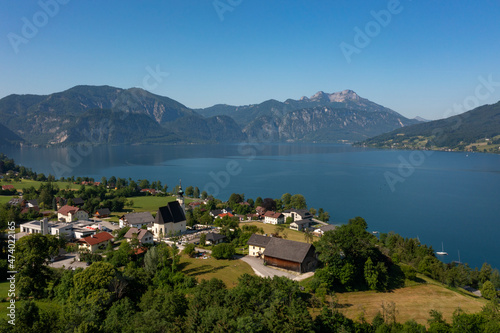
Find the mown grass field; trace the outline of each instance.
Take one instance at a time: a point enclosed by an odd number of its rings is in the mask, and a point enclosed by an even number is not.
[[[240,223],[240,228],[244,225],[255,225],[259,228],[262,228],[266,234],[275,233],[276,225],[266,224],[262,222],[260,222],[254,221],[256,222],[244,222]],[[287,229],[287,238],[285,239],[302,242],[306,242],[303,231],[301,232],[289,229],[288,225],[284,225]],[[312,241],[315,241],[319,239],[318,237],[314,236]]]
[[[427,319],[431,318],[428,313],[432,310],[440,311],[447,322],[451,322],[453,313],[458,307],[468,313],[472,313],[479,312],[485,304],[485,300],[453,291],[437,284],[433,284],[427,283],[399,289],[390,292],[382,293],[373,291],[342,293],[336,294],[337,300],[343,314],[354,320],[359,320],[362,315],[369,323],[379,311],[382,312],[382,303],[386,303],[395,302],[397,313],[396,320],[402,323],[412,319],[421,324],[427,325]]]
[[[9,181],[2,181],[1,180],[0,185],[12,185],[17,189],[27,188],[31,186],[33,186],[38,189],[43,182],[32,180],[27,180],[23,179],[19,182]],[[61,189],[66,189],[69,184],[69,189],[73,189],[75,190],[79,189],[81,185],[77,184],[74,184],[70,182],[53,182]]]
[[[13,197],[11,196],[0,196],[0,204],[4,204],[10,201]]]
[[[204,280],[209,280],[213,278],[217,278],[223,281],[228,288],[232,288],[236,286],[238,282],[238,277],[246,273],[251,275],[255,275],[251,267],[246,263],[241,260],[233,259],[235,260],[219,260],[212,258],[205,259],[197,258],[191,258],[182,254],[181,261],[182,272],[190,276],[194,277],[199,281]]]

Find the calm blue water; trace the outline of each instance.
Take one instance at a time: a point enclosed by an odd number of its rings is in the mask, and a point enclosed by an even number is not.
[[[500,233],[500,155],[435,152],[428,155],[422,152],[369,150],[340,145],[312,144],[274,144],[270,145],[246,145],[118,146],[95,147],[77,152],[76,148],[3,150],[20,164],[30,167],[39,172],[61,176],[88,176],[100,180],[102,176],[140,179],[159,180],[173,188],[181,177],[184,187],[195,185],[225,201],[232,192],[244,193],[247,198],[266,197],[279,198],[284,192],[304,194],[310,207],[323,208],[331,214],[331,223],[345,223],[351,217],[362,216],[368,221],[369,229],[383,232],[394,231],[406,237],[415,237],[439,250],[442,242],[449,255],[444,261],[458,260],[458,250],[462,261],[480,267],[485,261],[500,269],[498,237]],[[401,166],[409,162],[410,169]]]

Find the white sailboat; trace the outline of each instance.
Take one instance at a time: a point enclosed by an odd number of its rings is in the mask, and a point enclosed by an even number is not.
[[[448,253],[444,251],[444,246],[442,242],[442,251],[437,251],[436,254],[439,255],[448,255]]]

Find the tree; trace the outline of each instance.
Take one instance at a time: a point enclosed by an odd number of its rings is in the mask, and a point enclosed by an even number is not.
[[[49,259],[57,255],[61,244],[60,240],[54,236],[50,235],[35,234],[31,234],[21,238],[16,244],[16,260],[15,264],[18,271],[19,280],[18,285],[21,296],[27,296],[42,297],[48,284],[47,282],[50,276],[50,271],[48,268]]]
[[[313,241],[313,236],[311,232],[307,229],[304,232],[304,238],[307,243],[312,243]]]
[[[291,197],[292,197],[290,193],[284,193],[281,198],[281,200],[284,206],[284,209],[290,209],[291,207]]]
[[[206,244],[206,234],[204,233],[202,233],[200,237],[200,244],[201,246],[205,246]]]
[[[190,243],[186,245],[183,251],[183,253],[189,256],[190,257],[194,257],[194,256],[196,252],[195,245],[191,243]]]
[[[194,192],[193,194],[194,198],[199,198],[200,196],[200,191],[198,187],[196,187],[194,188]]]
[[[291,206],[296,209],[306,209],[307,207],[306,200],[304,196],[300,194],[296,194],[291,197]]]
[[[107,289],[110,284],[116,275],[116,271],[114,267],[109,263],[104,262],[96,262],[91,265],[83,271],[75,274],[74,278],[74,284],[76,293],[78,298],[85,297],[90,294],[90,292],[99,290],[100,289]]]
[[[492,282],[491,281],[487,281],[485,282],[484,282],[481,288],[481,293],[484,298],[490,300],[496,300],[498,297],[497,292]]]
[[[255,201],[255,207],[262,206],[263,202],[263,199],[261,197],[257,197]]]
[[[185,192],[186,196],[191,197],[193,197],[194,193],[194,189],[193,186],[188,186],[185,190]]]
[[[206,191],[202,191],[201,194],[201,199],[204,200],[208,197],[208,193]]]
[[[233,245],[229,243],[220,243],[222,244],[215,245],[212,250],[212,256],[217,259],[230,259],[234,256],[235,252],[235,249]]]
[[[276,205],[275,201],[271,198],[265,198],[262,203],[262,207],[269,211],[274,211],[276,209]]]
[[[372,258],[368,258],[364,266],[364,274],[366,282],[368,286],[371,290],[376,290],[377,288],[378,278],[378,274],[375,268],[371,259]]]

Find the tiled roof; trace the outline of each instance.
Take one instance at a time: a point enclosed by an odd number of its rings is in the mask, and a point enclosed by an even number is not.
[[[102,232],[83,238],[79,239],[78,242],[84,242],[92,246],[93,245],[99,244],[106,241],[113,239],[113,237],[110,233],[106,232]]]
[[[145,229],[141,229],[131,227],[124,236],[124,238],[131,239],[132,239],[134,234],[137,234],[137,238],[140,240],[149,233],[150,233],[149,231]]]
[[[65,205],[59,209],[58,212],[59,213],[66,216],[70,213],[73,214],[77,212],[80,208],[72,206],[66,205]]]
[[[267,211],[264,215],[265,217],[278,218],[282,216],[282,213],[270,211]]]

